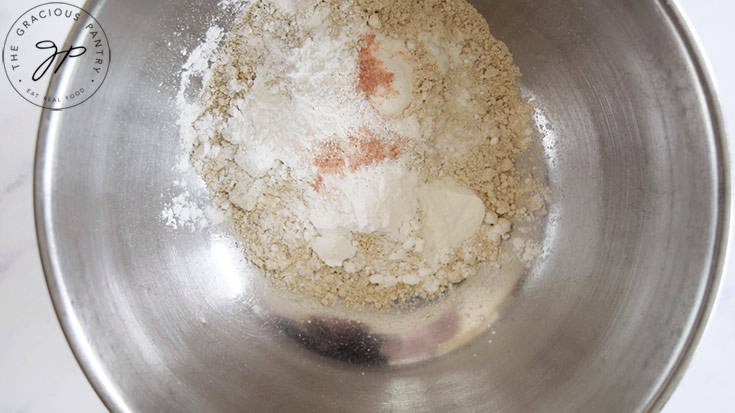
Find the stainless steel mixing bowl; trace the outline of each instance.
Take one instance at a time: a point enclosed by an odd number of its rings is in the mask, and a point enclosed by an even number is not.
[[[360,313],[320,307],[271,290],[256,271],[240,263],[219,229],[192,233],[165,228],[159,216],[175,179],[186,179],[193,192],[203,188],[195,176],[180,177],[173,168],[180,154],[174,101],[183,54],[199,43],[212,19],[226,27],[235,16],[231,9],[218,9],[218,0],[99,1],[86,5],[106,30],[113,56],[106,83],[89,102],[64,111],[44,111],[40,129],[35,177],[36,215],[41,255],[54,304],[73,350],[101,398],[113,411],[438,411],[461,410],[518,412],[641,411],[660,409],[686,364],[712,305],[722,263],[728,212],[728,187],[723,130],[711,81],[691,36],[671,0],[492,0],[475,2],[496,36],[508,44],[523,72],[522,85],[552,125],[543,146],[553,200],[544,236],[548,257],[517,278],[510,272],[474,277],[445,300],[393,314]],[[80,68],[68,66],[52,88]]]

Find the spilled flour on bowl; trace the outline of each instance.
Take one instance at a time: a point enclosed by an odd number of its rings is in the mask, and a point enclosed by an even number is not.
[[[518,159],[538,137],[531,123],[532,107],[522,98],[515,79],[520,75],[506,46],[492,37],[484,19],[464,0],[411,2],[380,0],[263,0],[250,2],[226,37],[219,28],[211,28],[204,43],[190,55],[180,89],[182,141],[190,151],[189,161],[206,183],[215,207],[241,242],[246,258],[263,270],[273,285],[314,298],[326,305],[371,306],[383,309],[421,299],[438,297],[485,266],[494,266],[507,243],[530,262],[538,253],[530,241],[512,241],[514,220],[536,221],[545,214],[545,188],[534,171],[519,171]],[[205,87],[193,103],[186,101],[192,75],[201,79]],[[190,210],[189,219],[206,221],[207,214],[199,207]],[[164,218],[176,223],[177,214],[164,211]]]

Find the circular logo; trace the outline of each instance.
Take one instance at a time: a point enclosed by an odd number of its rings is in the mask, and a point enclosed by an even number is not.
[[[107,36],[97,20],[83,9],[66,3],[52,2],[34,7],[22,15],[11,27],[4,44],[2,56],[6,74],[13,87],[24,99],[37,106],[50,109],[64,109],[78,105],[89,99],[100,88],[106,77],[111,57]],[[47,90],[49,81],[55,82],[54,91]],[[70,35],[72,27],[78,28]],[[63,79],[56,79],[63,74]]]

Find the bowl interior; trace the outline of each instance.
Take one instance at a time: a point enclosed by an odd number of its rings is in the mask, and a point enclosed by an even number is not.
[[[494,35],[508,44],[522,72],[521,87],[538,106],[537,121],[546,130],[541,148],[553,201],[542,235],[548,256],[531,270],[509,266],[500,274],[473,278],[448,300],[393,314],[358,313],[320,307],[271,290],[255,269],[242,262],[222,228],[193,232],[170,230],[161,219],[161,211],[172,194],[172,180],[184,179],[193,195],[204,193],[202,182],[193,174],[181,177],[174,167],[181,157],[175,99],[185,50],[198,46],[212,22],[228,28],[235,15],[233,6],[213,0],[91,1],[88,8],[106,30],[113,55],[107,81],[90,102],[60,112],[44,111],[39,137],[35,194],[40,246],[51,294],[66,333],[85,371],[108,406],[118,411],[214,411],[256,406],[263,410],[410,410],[555,411],[644,410],[660,403],[699,332],[717,283],[727,206],[722,133],[715,100],[697,53],[673,6],[666,1],[554,0],[493,0],[472,2],[487,19]],[[77,68],[69,64],[61,77],[74,76]]]

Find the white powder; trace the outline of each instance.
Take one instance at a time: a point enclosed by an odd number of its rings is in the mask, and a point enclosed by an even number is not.
[[[388,122],[372,109],[369,103],[355,90],[356,52],[349,44],[354,41],[345,35],[332,39],[323,23],[324,15],[317,13],[305,22],[301,29],[311,34],[298,48],[288,47],[279,36],[269,37],[268,33],[247,40],[248,46],[268,51],[255,69],[257,76],[245,97],[233,100],[227,114],[229,118],[220,132],[223,138],[239,148],[235,160],[244,171],[255,177],[262,176],[279,161],[290,168],[297,179],[307,180],[312,178],[315,172],[308,156],[319,141],[336,140],[344,143],[366,125],[378,133],[386,135],[415,135],[417,129],[415,118],[399,119]],[[204,118],[196,122],[196,130],[211,131],[221,126],[217,119]],[[405,106],[406,97],[401,95],[399,105]],[[240,88],[235,84],[229,86],[234,92]]]
[[[224,216],[220,210],[211,205],[206,201],[198,201],[191,194],[184,181],[174,180],[173,186],[179,188],[179,193],[171,198],[171,201],[165,204],[161,214],[165,224],[169,227],[175,229],[186,229],[192,232],[209,226],[218,224],[224,221]],[[206,203],[206,206],[201,206],[202,203]]]
[[[171,203],[167,203],[162,212],[162,216],[167,226],[175,229],[182,228],[190,229],[192,232],[198,228],[206,228],[209,224],[203,210],[195,203],[191,201],[189,191],[185,191],[174,197]]]
[[[367,125],[379,135],[418,139],[416,119],[399,117],[411,103],[413,78],[403,43],[383,39],[375,48],[374,54],[395,77],[390,90],[381,90],[369,100],[356,89],[357,49],[352,45],[358,34],[348,32],[334,38],[323,23],[326,7],[303,22],[302,29],[310,34],[298,48],[286,47],[280,37],[262,36],[247,40],[249,46],[268,51],[255,69],[257,76],[246,94],[232,101],[225,124],[213,117],[201,117],[194,124],[201,144],[201,155],[217,157],[218,147],[201,138],[216,133],[238,148],[233,160],[251,179],[240,180],[231,191],[229,201],[249,212],[256,208],[256,201],[266,188],[261,179],[279,163],[287,167],[293,177],[301,182],[309,211],[306,217],[320,234],[309,242],[317,255],[330,267],[340,266],[358,251],[352,242],[352,233],[372,234],[378,232],[401,244],[424,233],[431,238],[430,244],[439,249],[452,248],[474,235],[484,218],[484,208],[479,198],[455,195],[471,193],[469,189],[445,189],[426,185],[404,160],[386,161],[341,174],[323,176],[323,189],[318,192],[309,185],[318,172],[310,157],[321,142],[328,141],[336,145],[351,145],[350,140]],[[221,38],[221,30],[213,29],[208,32],[205,45],[194,51],[186,69],[194,72],[206,70],[204,62],[211,58],[212,47]],[[425,227],[411,232],[411,222],[417,222],[421,213],[427,218]],[[461,203],[469,200],[480,202],[480,211],[472,204],[472,209],[461,213]],[[229,87],[236,92],[242,88],[234,84]],[[451,228],[448,239],[444,233],[447,228]],[[419,193],[424,201],[419,209]],[[293,9],[287,4],[286,11],[292,13]]]
[[[224,34],[223,30],[217,26],[212,26],[207,30],[204,41],[192,51],[183,66],[180,84],[176,99],[177,106],[182,115],[179,120],[180,135],[183,147],[189,149],[198,139],[197,133],[192,126],[192,120],[195,119],[200,109],[197,103],[203,92],[197,91],[191,102],[187,100],[187,93],[191,93],[192,79],[199,77],[206,83],[211,75],[210,66],[215,57],[218,45]],[[183,228],[192,231],[220,223],[224,220],[224,216],[220,210],[207,201],[198,199],[191,194],[184,180],[173,180],[172,188],[178,188],[177,194],[172,197],[170,202],[165,203],[161,215],[166,226],[175,229]],[[178,172],[183,173],[192,170],[188,154],[184,153],[175,168]],[[221,2],[222,7],[234,5],[237,0],[230,0],[229,3]],[[186,55],[187,51],[182,48],[181,55]]]
[[[379,165],[363,168],[341,177],[331,176],[325,179],[325,187],[333,189],[325,194],[316,193],[312,190],[307,198],[310,209],[309,217],[312,223],[317,229],[331,231],[338,230],[368,234],[376,232],[382,232],[397,240],[400,236],[400,228],[415,218],[418,202],[417,198],[419,185],[418,174],[408,170],[401,162],[390,161]]]
[[[388,91],[383,86],[372,96],[368,99],[373,107],[381,114],[390,117],[400,116],[410,104],[412,99],[414,78],[408,52],[404,44],[400,42],[380,36],[380,40],[372,54],[383,63],[387,72],[391,73],[395,76]]]
[[[378,232],[386,234],[389,238],[403,245],[415,244],[418,238],[427,242],[431,252],[451,250],[476,234],[485,218],[485,208],[482,200],[467,188],[441,181],[435,181],[428,184],[420,182],[418,173],[408,170],[398,162],[387,162],[378,166],[362,169],[342,177],[331,177],[325,181],[326,186],[337,189],[327,196],[312,194],[309,198],[309,220],[322,233],[357,233],[370,234]],[[318,239],[321,247],[317,252],[325,262],[341,261],[352,256],[334,257],[329,255],[330,251],[341,253],[336,247],[324,248],[325,239]],[[334,243],[348,243],[350,238],[342,237],[331,238]],[[509,227],[500,231],[500,237],[510,231]],[[418,226],[418,232],[411,229]]]
[[[352,245],[351,241],[347,236],[337,233],[325,231],[323,235],[318,236],[313,239],[310,244],[318,256],[330,267],[341,267],[345,260],[352,258],[357,253],[357,248]]]
[[[424,233],[430,246],[437,250],[442,250],[455,248],[475,234],[485,219],[485,207],[481,199],[470,190],[446,182],[438,181],[421,187],[420,202],[423,213]]]
[[[223,30],[217,26],[212,26],[207,30],[204,41],[192,51],[182,67],[182,71],[179,88],[176,99],[177,106],[181,114],[179,125],[182,143],[182,147],[189,148],[199,140],[199,135],[192,125],[201,110],[197,102],[203,94],[203,90],[195,90],[196,95],[191,97],[186,96],[191,92],[193,78],[200,78],[203,83],[209,82],[211,75],[210,67],[215,58],[218,45],[224,34]],[[179,169],[184,170],[190,167],[188,152],[179,164]]]
[[[345,40],[337,41],[326,38],[324,32],[315,28],[313,34],[315,39],[307,39],[300,49],[286,49],[279,47],[278,40],[264,41],[261,46],[269,51],[269,56],[256,70],[259,75],[245,97],[234,101],[222,135],[228,142],[240,146],[236,159],[237,164],[253,176],[262,176],[278,162],[285,164],[300,179],[307,179],[315,173],[308,163],[308,153],[318,140],[333,137],[345,139],[356,130],[361,123],[380,122],[367,111],[367,105],[354,93],[349,93],[354,65],[354,56],[343,45]]]
[[[543,251],[543,248],[541,244],[533,240],[519,237],[515,237],[512,241],[515,253],[519,260],[529,267],[533,260],[542,255]]]
[[[490,113],[520,118],[526,113],[516,92],[500,106],[488,109],[502,98],[489,85],[477,89],[477,77],[497,54],[504,67],[501,82],[514,82],[513,67],[496,41],[483,32],[484,20],[462,0],[451,0],[453,9],[472,30],[464,33],[444,24],[441,12],[417,16],[425,22],[418,31],[400,33],[400,24],[388,20],[409,5],[376,0],[385,14],[365,14],[356,2],[273,0],[254,1],[230,34],[223,50],[215,52],[224,32],[215,26],[209,30],[202,45],[190,53],[182,77],[178,99],[182,114],[180,125],[184,147],[192,148],[190,161],[209,186],[214,204],[242,239],[246,255],[275,282],[316,296],[325,303],[333,302],[335,295],[354,301],[362,288],[371,292],[362,299],[380,307],[393,300],[430,295],[473,274],[483,260],[497,256],[500,243],[509,237],[518,184],[513,162],[508,158],[519,151],[510,140],[516,132],[494,126]],[[164,219],[176,225],[194,222],[203,227],[210,212],[191,204],[189,192],[183,192],[163,213]],[[462,49],[461,43],[479,36],[484,36],[481,50]],[[190,90],[198,77],[206,85],[202,93]],[[495,183],[504,185],[505,192],[494,190]],[[493,135],[495,150],[487,145]],[[499,125],[511,125],[507,118]]]

